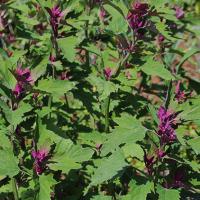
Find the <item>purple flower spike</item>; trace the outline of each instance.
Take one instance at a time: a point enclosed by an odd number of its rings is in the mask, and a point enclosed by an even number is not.
[[[48,150],[46,149],[41,149],[37,151],[32,151],[32,154],[31,152],[33,159],[34,157],[35,162],[34,163],[35,170],[38,175],[42,174],[46,167],[45,162],[47,160],[48,156]]]
[[[140,3],[138,2],[134,4],[133,3],[132,9],[129,13],[127,17],[128,22],[130,26],[137,35],[139,38],[141,35],[141,33],[139,33],[139,30],[146,27],[147,26],[147,22],[146,17],[148,14],[148,8],[149,8],[148,4],[144,3]]]
[[[51,9],[47,8],[47,10],[50,16],[50,24],[51,24],[54,35],[56,38],[58,35],[58,26],[62,17],[63,17],[64,13],[63,13],[58,5],[55,6]]]
[[[112,76],[112,72],[111,68],[107,67],[104,69],[104,73],[106,80],[110,80],[111,76]]]
[[[177,19],[181,19],[184,18],[184,13],[183,9],[177,6],[174,6],[175,11],[176,13],[176,17]]]
[[[24,91],[25,93],[26,87],[26,86],[32,84],[33,82],[31,74],[31,71],[27,68],[23,69],[19,67],[15,70],[14,74],[16,78],[17,82],[15,88],[13,90],[14,95],[17,97],[19,97]]]
[[[158,111],[157,115],[159,119],[159,124],[158,128],[157,133],[161,138],[161,143],[162,145],[166,143],[173,142],[176,138],[176,136],[175,132],[174,127],[176,124],[175,120],[177,115],[178,114],[169,111],[162,106],[161,106]]]
[[[183,91],[181,91],[180,87],[181,81],[178,81],[177,85],[176,86],[175,94],[175,98],[178,102],[179,103],[185,102],[187,100],[187,96],[185,92]]]

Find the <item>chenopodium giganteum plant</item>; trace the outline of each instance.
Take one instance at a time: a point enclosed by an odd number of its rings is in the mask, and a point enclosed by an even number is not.
[[[171,200],[188,199],[192,200],[200,198],[200,93],[199,52],[199,25],[199,1],[189,1],[155,0],[143,1],[121,0],[70,0],[66,1],[34,0],[3,0],[0,5],[0,45],[1,49],[0,60],[0,73],[1,77],[0,88],[0,135],[0,199],[5,200],[110,200]]]

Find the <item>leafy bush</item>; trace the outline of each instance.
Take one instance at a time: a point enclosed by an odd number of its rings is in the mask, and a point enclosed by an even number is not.
[[[0,116],[0,199],[5,200],[51,200],[89,200],[157,200],[200,199],[200,101],[199,44],[199,22],[200,6],[199,1],[150,0],[145,2],[126,0],[72,0],[64,1],[36,0],[3,0],[0,5],[0,42],[1,48],[0,65]]]

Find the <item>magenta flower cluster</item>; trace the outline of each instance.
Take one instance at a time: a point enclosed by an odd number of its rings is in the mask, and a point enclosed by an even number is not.
[[[174,6],[176,18],[179,19],[185,18],[184,17],[185,13],[184,13],[183,9],[178,6]]]
[[[64,14],[61,10],[59,6],[55,6],[51,9],[47,8],[47,10],[50,16],[50,24],[51,24],[54,35],[56,38],[58,35],[58,28],[60,21]]]
[[[145,28],[147,25],[147,20],[146,18],[148,14],[148,10],[149,8],[148,4],[144,3],[140,3],[138,2],[133,4],[132,9],[129,13],[127,17],[128,22],[130,26],[133,30],[134,32],[137,36],[141,36],[141,32],[140,34],[139,30]]]
[[[174,128],[176,124],[176,118],[177,114],[172,112],[168,110],[162,106],[161,106],[158,111],[157,115],[159,119],[159,124],[157,132],[158,136],[159,135],[161,139],[161,145],[172,142],[176,139],[175,128]]]
[[[35,170],[38,175],[42,174],[46,167],[45,161],[48,159],[48,150],[46,149],[41,149],[37,151],[32,151],[32,157],[34,158],[35,162],[34,161]]]
[[[31,71],[27,68],[23,69],[20,67],[19,67],[15,70],[14,74],[16,78],[17,82],[14,89],[13,90],[14,95],[17,97],[18,97],[23,93],[26,91],[26,87],[32,83],[33,81],[31,75]]]

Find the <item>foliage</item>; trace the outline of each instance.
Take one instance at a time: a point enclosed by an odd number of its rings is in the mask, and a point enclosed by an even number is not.
[[[143,1],[121,0],[70,0],[66,1],[40,0],[1,0],[0,5],[0,140],[0,199],[5,200],[90,200],[157,200],[200,199],[200,110],[199,35],[200,2],[196,0],[153,0]]]

